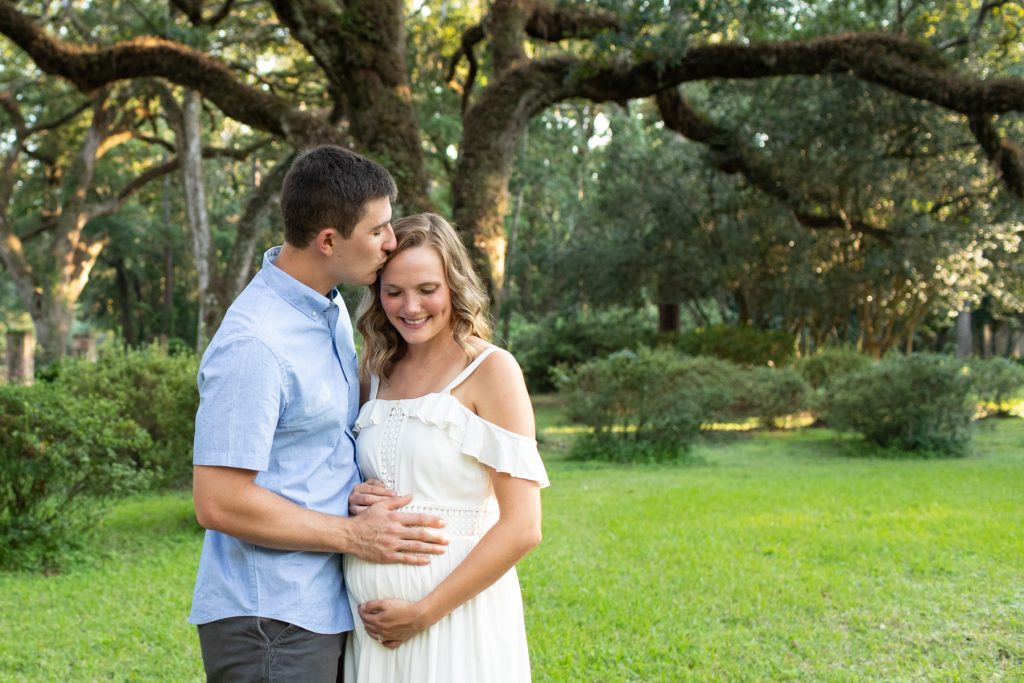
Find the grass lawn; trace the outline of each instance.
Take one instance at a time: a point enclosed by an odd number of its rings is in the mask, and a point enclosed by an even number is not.
[[[556,405],[543,397],[538,402],[538,424],[553,486],[545,492],[544,543],[520,564],[535,681],[753,681],[774,680],[843,681],[1024,680],[1024,419],[995,420],[981,425],[971,458],[952,460],[905,461],[855,457],[856,444],[822,429],[737,436],[699,446],[687,464],[629,467],[567,462],[564,458],[568,440]],[[196,636],[186,620],[201,539],[187,493],[136,498],[119,504],[103,522],[104,545],[87,563],[59,576],[0,573],[0,681],[197,680],[202,676]]]

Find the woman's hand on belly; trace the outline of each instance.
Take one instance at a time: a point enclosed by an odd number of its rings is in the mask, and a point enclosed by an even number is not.
[[[395,493],[384,485],[384,482],[378,479],[370,479],[355,486],[348,500],[350,516],[355,516],[362,512],[374,504],[394,497]]]
[[[386,647],[394,649],[414,636],[430,627],[432,623],[422,602],[411,602],[394,598],[367,601],[359,606],[359,613],[367,633],[372,638],[379,641]]]

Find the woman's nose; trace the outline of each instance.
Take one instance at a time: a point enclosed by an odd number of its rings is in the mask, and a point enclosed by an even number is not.
[[[418,297],[414,296],[408,296],[403,303],[403,309],[406,313],[413,312],[419,312],[421,309],[421,303]]]

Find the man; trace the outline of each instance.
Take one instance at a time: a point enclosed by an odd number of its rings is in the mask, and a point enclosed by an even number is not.
[[[194,458],[194,496],[197,519],[206,530],[190,618],[197,625],[208,680],[335,681],[345,633],[354,627],[344,590],[339,553],[350,553],[370,561],[425,564],[444,549],[437,518],[394,511],[410,502],[408,495],[375,503],[357,517],[348,517],[348,497],[359,480],[351,428],[358,413],[359,391],[351,322],[335,284],[372,284],[396,241],[390,223],[396,184],[385,168],[336,146],[320,146],[299,155],[285,179],[281,199],[286,244],[266,252],[262,269],[232,305],[204,355],[199,372],[200,405],[196,419]]]

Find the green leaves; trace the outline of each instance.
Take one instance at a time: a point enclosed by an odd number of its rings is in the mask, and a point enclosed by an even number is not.
[[[101,398],[68,396],[50,384],[40,383],[30,387],[0,386],[0,524],[0,568],[51,568],[63,564],[66,552],[79,546],[88,534],[105,501],[141,488],[148,482],[150,474],[136,467],[153,445],[149,435],[133,421],[126,417],[118,404]]]
[[[894,355],[861,371],[839,377],[826,386],[824,417],[829,426],[841,430],[858,432],[868,440],[880,446],[926,456],[933,454],[960,456],[966,454],[972,434],[971,422],[976,408],[970,398],[972,387],[968,374],[952,358],[931,354],[915,354],[907,356]]]
[[[675,459],[686,453],[700,432],[701,426],[725,415],[734,403],[739,369],[722,361],[706,358],[684,358],[673,350],[641,348],[637,351],[622,351],[582,364],[561,378],[559,389],[564,392],[569,418],[588,427],[593,431],[574,442],[573,456],[580,459],[598,459],[625,462]]]

